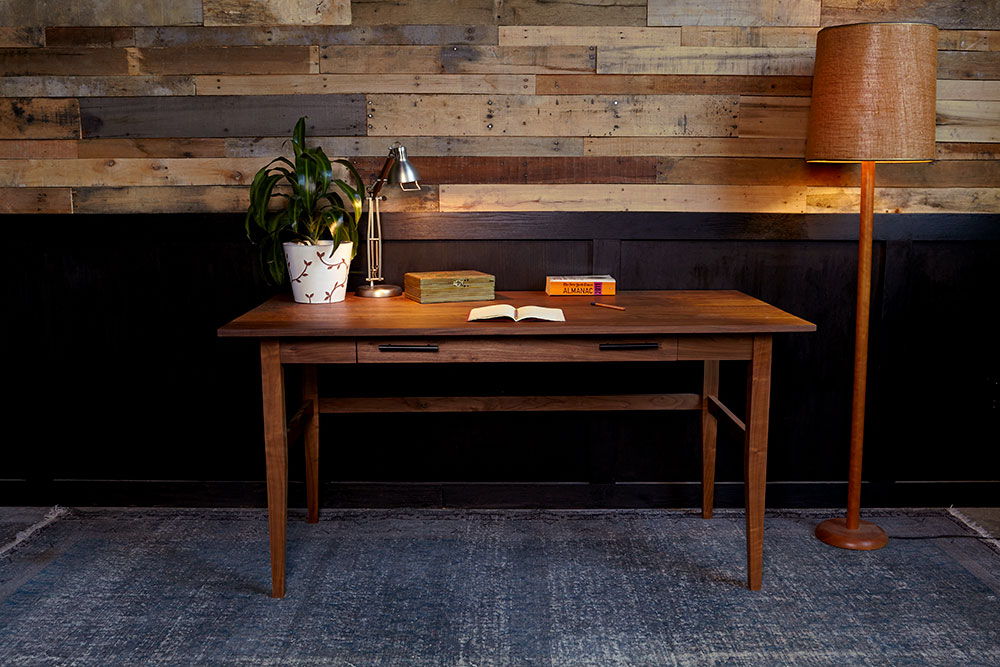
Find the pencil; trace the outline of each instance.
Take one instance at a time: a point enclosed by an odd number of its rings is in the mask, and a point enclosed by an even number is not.
[[[598,302],[591,302],[591,305],[596,306],[612,309],[623,311],[625,310],[625,307],[609,304]]]

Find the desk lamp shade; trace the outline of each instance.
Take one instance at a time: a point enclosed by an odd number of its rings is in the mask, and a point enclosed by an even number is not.
[[[935,102],[936,92],[937,26],[920,23],[865,23],[824,28],[818,33],[806,150],[806,161],[841,162],[918,162],[933,160],[935,153]]]
[[[419,182],[420,178],[416,169],[408,159],[406,155],[406,150],[404,146],[400,145],[396,149],[396,159],[390,170],[388,178],[390,183],[399,184],[401,189],[405,191],[416,191],[420,190]]]
[[[929,23],[866,23],[823,28],[818,35],[805,159],[812,162],[861,162],[861,175],[857,297],[847,517],[823,521],[815,530],[818,540],[844,549],[869,550],[885,547],[888,539],[884,531],[874,524],[860,520],[861,467],[864,432],[876,162],[928,162],[935,156],[935,120],[937,28]]]

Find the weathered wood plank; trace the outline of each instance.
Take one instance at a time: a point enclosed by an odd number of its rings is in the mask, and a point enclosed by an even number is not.
[[[440,211],[669,211],[802,213],[806,210],[806,188],[799,186],[655,185],[604,185],[584,184],[562,185],[442,185],[440,189]]]
[[[80,137],[81,114],[78,102],[74,99],[12,98],[0,98],[0,138],[11,139],[72,139]]]
[[[680,46],[751,47],[814,48],[816,41],[816,34],[820,28],[816,27],[725,26],[708,26],[686,25],[681,27]],[[1000,31],[990,30],[939,30],[939,50],[992,51],[1000,50]],[[659,43],[664,46],[671,45],[665,42]],[[505,28],[501,27],[501,35]],[[669,30],[677,28],[664,28]]]
[[[799,97],[763,97],[741,96],[739,102],[738,137],[743,138],[781,138],[802,139],[806,137],[810,99]]]
[[[200,95],[288,95],[293,94],[376,93],[529,94],[535,91],[535,75],[495,74],[382,74],[376,75],[361,74],[293,75],[195,76],[195,87]]]
[[[811,76],[813,69],[814,49],[735,47],[609,47],[598,50],[597,74],[733,75],[772,76]]]
[[[185,187],[131,187],[109,188],[73,188],[73,206],[77,213],[92,214],[150,213],[217,213],[246,211],[249,203],[249,189],[244,187],[206,186],[189,186]]]
[[[279,25],[290,24],[299,25],[347,25],[351,23],[351,0],[203,0],[204,26]]]
[[[874,213],[1000,213],[1000,188],[883,188],[875,189]],[[833,188],[817,187],[808,189],[806,197],[808,213],[846,213],[860,210],[860,188]]]
[[[990,143],[955,142],[954,143],[938,142],[936,146],[936,160],[1000,160],[1000,144]]]
[[[938,56],[938,71],[937,75],[939,79],[980,79],[995,80],[1000,79],[1000,51],[939,51]]]
[[[1000,31],[996,30],[939,30],[938,49],[944,50],[1000,51]]]
[[[450,73],[475,73],[479,72],[524,74],[545,73],[594,72],[596,65],[596,51],[588,46],[562,46],[514,47],[451,45],[440,49],[440,71]]]
[[[167,2],[160,0],[90,0],[86,2],[68,2],[64,0],[5,0],[0,6],[0,25],[15,26],[138,26],[161,25],[198,25],[202,23],[202,0],[171,0]]]
[[[47,159],[7,160],[0,162],[0,187],[84,187],[223,185],[249,185],[258,169],[266,164],[267,160],[252,158],[238,159],[226,158],[151,159],[115,158],[97,159],[80,158],[73,160],[51,160]]]
[[[847,170],[841,169],[839,165],[811,165],[800,159],[708,157],[659,158],[657,166],[657,183],[704,185],[828,185],[851,186],[860,181]]]
[[[164,75],[197,74],[304,74],[318,71],[318,47],[304,46],[251,46],[247,47],[153,47],[139,49],[136,55],[136,74]]]
[[[501,0],[497,3],[499,8],[498,22],[502,25],[578,25],[601,26],[646,26],[646,0],[564,0]]]
[[[45,29],[45,44],[50,48],[119,48],[135,46],[135,28],[126,26],[118,26],[116,27],[49,27]]]
[[[656,183],[657,161],[654,157],[483,157],[424,157],[419,160],[419,169],[423,182],[437,184],[473,183],[478,184],[546,183],[559,184],[584,183]]]
[[[290,136],[294,123],[302,116],[308,116],[307,131],[310,136],[336,136],[363,135],[365,131],[365,99],[359,95],[289,95],[285,96],[221,96],[110,98],[83,98],[80,102],[84,138],[170,137]]]
[[[36,48],[45,46],[45,30],[41,27],[36,27],[24,26],[16,27],[0,26],[0,48],[34,47]]]
[[[583,25],[606,26],[646,26],[646,0],[619,0],[613,3],[606,0],[550,0],[542,3],[537,0],[423,0],[419,2],[401,2],[390,0],[353,0],[352,5],[352,20],[355,25],[386,24],[443,24],[452,23],[518,25]]]
[[[185,76],[26,76],[0,78],[0,96],[41,97],[87,97],[191,95],[195,94],[195,83],[193,77]]]
[[[67,188],[0,188],[0,214],[28,214],[32,213],[53,214],[62,214],[73,213],[71,191]]]
[[[923,0],[880,2],[868,0],[823,0],[820,24],[824,26],[863,22],[930,22],[942,29],[1000,29],[1000,11],[996,0],[968,2],[955,2],[951,0]]]
[[[35,139],[31,140],[0,140],[0,159],[54,158],[74,158],[78,156],[75,140],[44,140]]]
[[[374,74],[403,73],[501,73],[516,74],[593,72],[595,67],[595,51],[585,46],[515,47],[452,45],[443,47],[421,46],[379,46],[357,47],[350,46],[324,47],[321,52],[321,73],[370,73]]]
[[[736,0],[725,2],[705,2],[701,0],[648,0],[648,24],[652,26],[716,25],[729,26],[819,26],[821,6],[820,0]]]
[[[380,203],[380,211],[389,213],[400,212],[439,212],[439,185],[421,181],[421,190],[416,192],[403,192],[396,186],[390,191],[382,191],[389,197]]]
[[[498,42],[500,46],[510,47],[525,46],[564,46],[579,45],[600,47],[615,46],[679,46],[681,42],[681,29],[674,27],[587,26],[500,25],[498,29]]]
[[[938,80],[936,94],[938,100],[1000,100],[1000,81],[956,80]]]
[[[877,168],[877,182],[880,186],[888,188],[993,188],[1000,187],[1000,162],[985,163],[981,160],[948,160],[939,162],[916,164],[879,164]],[[850,171],[860,174],[860,168],[855,168]],[[851,185],[860,183],[860,176]]]
[[[992,101],[970,101],[938,100],[936,107],[936,141],[977,142],[1000,142],[1000,102]]]
[[[128,55],[126,49],[90,49],[46,48],[44,49],[17,49],[5,50],[0,56],[0,72],[5,76],[64,75],[129,75]]]
[[[643,155],[666,156],[713,156],[736,157],[785,157],[804,158],[805,137],[799,139],[763,138],[698,138],[676,137],[663,138],[659,137],[600,137],[602,138],[584,138],[584,153],[588,155]]]
[[[76,142],[76,154],[72,157],[89,158],[219,158],[226,157],[225,139],[86,139]],[[32,157],[47,157],[42,155],[32,155]]]
[[[812,78],[808,76],[747,76],[649,75],[601,74],[547,75],[538,74],[535,79],[535,94],[600,95],[631,94],[710,94],[789,96],[810,96]]]
[[[495,135],[524,136],[556,136],[569,130],[576,136],[730,136],[734,134],[738,105],[736,96],[684,95],[637,96],[525,96],[369,95],[369,136],[392,136],[400,134],[419,136],[484,136]]]
[[[683,184],[780,185],[801,185],[835,187],[857,187],[860,183],[860,166],[856,164],[810,164],[801,159],[685,157],[681,158],[660,158],[657,167],[657,182]],[[1000,163],[984,164],[979,161],[945,161],[931,164],[884,164],[878,166],[878,184],[888,188],[994,187],[1000,184]]]
[[[210,186],[123,187],[73,188],[73,204],[76,213],[126,213],[245,212],[249,202],[248,187]],[[379,208],[385,212],[437,212],[438,189],[434,186],[425,186],[420,192],[410,193],[394,192]]]
[[[815,48],[817,34],[819,27],[782,27],[760,26],[708,26],[686,25],[681,28],[681,46],[700,47],[746,47],[769,48]]]
[[[435,136],[411,137],[392,137],[406,146],[409,157],[434,156],[570,156],[583,155],[583,139],[576,137],[478,137]],[[310,137],[310,142],[322,146],[327,154],[332,157],[376,156],[382,159],[386,156],[391,142],[385,137]],[[235,138],[226,140],[226,155],[232,157],[270,157],[290,152],[286,140],[279,138]]]
[[[382,74],[397,73],[445,73],[442,59],[442,47],[424,46],[341,46],[331,47],[327,46],[320,49],[320,72],[340,74],[357,73]]]
[[[352,24],[357,25],[390,24],[405,25],[436,24],[456,24],[489,25],[498,23],[495,0],[422,0],[418,2],[400,2],[396,0],[353,0],[351,8],[352,14]]]
[[[349,26],[252,26],[230,27],[174,27],[136,28],[136,45],[140,47],[157,46],[243,46],[266,45],[405,45],[497,44],[497,27],[492,25],[353,25]]]

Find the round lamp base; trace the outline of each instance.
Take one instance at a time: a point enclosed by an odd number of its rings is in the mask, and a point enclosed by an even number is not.
[[[399,296],[403,293],[401,287],[393,285],[381,284],[370,285],[366,284],[358,287],[355,293],[358,297],[378,298]]]
[[[839,548],[855,550],[875,550],[887,546],[888,538],[885,532],[875,524],[861,520],[857,530],[848,529],[846,517],[826,520],[820,523],[815,530],[815,535],[820,541]]]

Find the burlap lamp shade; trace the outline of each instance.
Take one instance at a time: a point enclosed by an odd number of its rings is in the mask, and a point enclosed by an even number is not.
[[[807,161],[842,162],[908,162],[933,160],[935,153],[935,102],[936,92],[937,26],[920,23],[867,23],[824,28],[818,33],[806,151]]]

